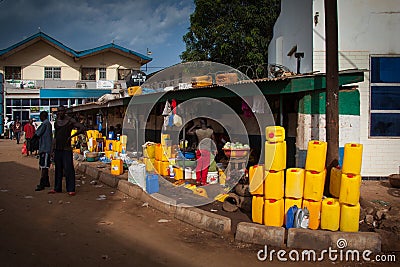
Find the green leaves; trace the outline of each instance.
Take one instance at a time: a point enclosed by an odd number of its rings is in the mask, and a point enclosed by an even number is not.
[[[280,0],[195,0],[196,9],[191,16],[191,26],[188,33],[183,36],[183,40],[186,44],[186,50],[181,55],[182,61],[186,61],[207,60],[222,63],[234,67],[246,65],[263,64],[268,62],[267,57],[268,45],[272,37],[273,26],[280,12]]]

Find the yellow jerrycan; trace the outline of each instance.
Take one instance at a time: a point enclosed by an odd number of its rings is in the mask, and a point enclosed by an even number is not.
[[[249,168],[249,192],[253,195],[263,195],[264,193],[264,166],[262,165],[254,165]]]
[[[344,149],[344,153],[342,171],[344,173],[360,174],[361,170],[363,145],[362,144],[350,143],[346,143]]]
[[[347,232],[358,232],[359,230],[359,222],[360,206],[358,202],[356,205],[341,204],[340,217],[340,231]]]
[[[324,188],[326,172],[326,170],[321,171],[323,172],[310,171],[306,171],[305,174],[304,192],[303,195],[304,199],[308,199],[316,201],[320,201],[322,199]]]
[[[306,158],[305,169],[307,170],[321,172],[325,169],[326,158],[327,148],[327,142],[313,140],[308,143],[308,148]]]
[[[279,199],[283,198],[284,194],[284,172],[283,170],[279,171],[275,171],[271,170],[269,171],[265,171],[264,190],[264,198],[267,199]]]
[[[266,134],[266,140],[269,142],[281,142],[285,141],[285,130],[283,127],[279,126],[267,126],[265,130]]]
[[[338,199],[334,198],[327,198],[322,201],[321,216],[321,229],[325,230],[336,231],[339,229],[340,223],[340,205]]]
[[[361,177],[360,175],[352,174],[342,174],[340,188],[339,202],[344,204],[355,205],[359,202],[360,194],[361,181]]]
[[[265,144],[265,165],[264,163],[265,170],[277,170],[275,171],[284,170],[286,167],[286,141],[280,142],[270,142],[266,141]]]
[[[279,200],[273,199],[265,199],[264,202],[264,225],[269,226],[275,226],[279,227],[283,226],[284,214],[284,200],[282,199],[277,199]]]
[[[252,221],[255,223],[263,224],[264,203],[264,199],[263,196],[253,196],[252,201]]]
[[[305,173],[303,168],[290,168],[286,170],[286,178],[285,193],[285,197],[294,198],[301,198],[303,197]]]

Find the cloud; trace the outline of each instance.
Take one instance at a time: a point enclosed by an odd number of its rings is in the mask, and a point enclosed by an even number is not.
[[[114,41],[118,44],[134,50],[138,49],[143,51],[146,47],[156,46],[182,40],[183,31],[188,27],[189,17],[195,7],[192,1],[177,1],[169,0],[165,1],[151,0],[130,1],[116,0],[112,1],[100,0],[62,0],[58,1],[50,0],[4,0],[0,5],[0,21],[4,26],[0,31],[3,37],[0,41],[0,48],[5,48],[37,32],[38,28],[75,50],[82,50],[102,45]]]

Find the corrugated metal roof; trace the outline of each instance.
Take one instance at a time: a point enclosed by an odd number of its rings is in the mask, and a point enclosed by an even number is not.
[[[0,56],[8,53],[15,49],[36,39],[41,38],[47,41],[63,50],[68,53],[77,58],[88,56],[94,53],[97,53],[109,49],[116,49],[121,51],[121,52],[137,56],[143,60],[148,62],[152,60],[152,58],[139,53],[120,46],[113,43],[108,44],[94,48],[82,51],[76,51],[63,44],[50,36],[42,32],[39,32],[5,49],[0,50]],[[147,62],[142,62],[145,63]]]

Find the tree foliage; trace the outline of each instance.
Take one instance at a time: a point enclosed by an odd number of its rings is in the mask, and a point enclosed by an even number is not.
[[[186,50],[180,56],[183,62],[204,60],[222,63],[236,68],[245,65],[266,64],[268,60],[268,45],[272,37],[274,24],[280,12],[280,0],[195,0],[195,10],[190,19],[191,25],[187,34],[182,37],[186,45]]]

